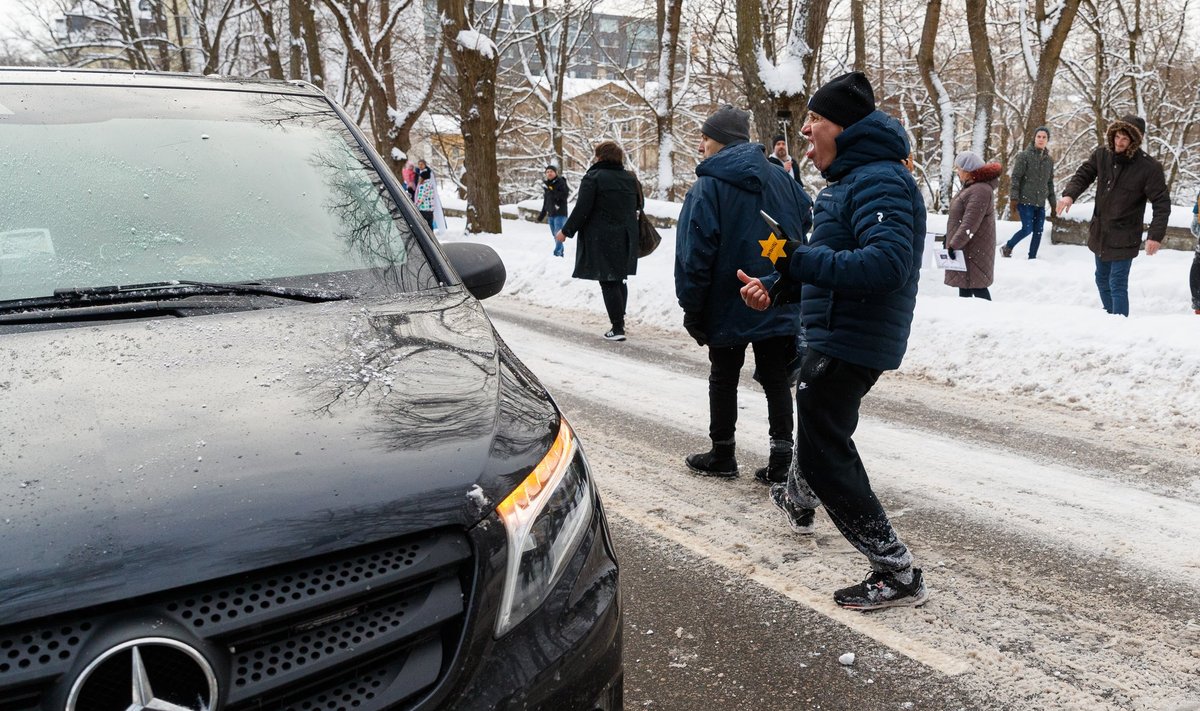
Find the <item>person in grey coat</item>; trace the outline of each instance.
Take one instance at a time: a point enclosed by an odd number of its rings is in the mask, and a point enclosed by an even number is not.
[[[994,195],[1002,170],[1000,163],[985,163],[977,154],[968,151],[959,154],[953,162],[963,187],[950,203],[945,246],[952,250],[962,250],[968,271],[945,270],[945,285],[958,288],[960,296],[991,300],[989,289],[993,282],[995,261],[996,227]]]
[[[638,254],[638,215],[639,191],[637,179],[623,167],[624,152],[615,141],[603,141],[596,146],[593,163],[580,182],[576,203],[564,227],[554,236],[560,243],[579,234],[579,240],[573,277],[599,281],[604,302],[611,324],[610,330],[603,335],[606,340],[626,341],[625,320],[628,294],[626,277],[636,273]]]
[[[1022,239],[1031,235],[1028,255],[1029,259],[1035,259],[1040,245],[1046,212],[1044,204],[1048,205],[1053,217],[1055,194],[1053,180],[1054,162],[1048,151],[1049,129],[1043,126],[1036,130],[1033,145],[1017,155],[1013,166],[1010,193],[1010,208],[1019,214],[1022,226],[1001,248],[1003,257],[1011,257],[1013,250]]]

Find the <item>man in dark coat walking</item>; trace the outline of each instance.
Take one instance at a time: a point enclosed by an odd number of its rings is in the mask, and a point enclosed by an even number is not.
[[[553,237],[564,227],[568,216],[568,209],[569,187],[564,177],[558,175],[556,165],[547,165],[545,169],[545,178],[543,182],[543,205],[538,217],[538,221],[549,218],[549,227]],[[553,255],[559,257],[564,257],[564,243],[555,239]]]
[[[1104,309],[1111,314],[1129,316],[1128,279],[1132,262],[1140,250],[1146,202],[1152,203],[1152,217],[1147,235],[1146,254],[1152,256],[1159,250],[1167,228],[1171,207],[1162,165],[1141,148],[1145,134],[1145,120],[1135,115],[1127,115],[1109,125],[1106,146],[1098,147],[1068,181],[1057,207],[1058,214],[1066,214],[1075,200],[1095,181],[1096,185],[1095,208],[1090,222],[1088,246],[1095,256],[1095,279]]]
[[[687,194],[678,220],[675,266],[676,292],[688,334],[709,351],[710,451],[687,456],[686,462],[692,471],[703,476],[736,477],[735,438],[738,384],[748,344],[754,348],[755,376],[767,396],[770,445],[768,465],[755,473],[762,483],[784,482],[792,459],[793,412],[787,373],[789,362],[795,357],[800,313],[794,305],[765,314],[749,309],[739,296],[738,270],[761,270],[769,265],[767,245],[773,236],[758,211],[766,211],[790,234],[801,237],[811,226],[811,201],[796,181],[766,161],[761,144],[749,144],[749,113],[726,105],[709,117],[702,126],[699,148],[703,158],[696,169],[698,179]]]
[[[771,499],[798,533],[812,534],[815,506],[823,504],[831,520],[851,544],[868,558],[872,571],[863,582],[834,592],[835,603],[858,610],[924,603],[927,597],[921,569],[914,567],[912,555],[898,537],[872,488],[852,436],[857,426],[861,401],[885,370],[898,368],[905,352],[914,311],[925,232],[926,208],[919,189],[903,162],[910,152],[906,134],[897,119],[875,109],[873,91],[865,74],[854,72],[837,77],[813,93],[802,132],[811,145],[806,155],[830,183],[815,199],[813,231],[808,242],[790,241],[775,264],[776,272],[760,279],[741,273],[743,299],[753,308],[764,309],[802,297],[801,312],[808,340],[797,389],[797,465],[786,484],[771,487]]]

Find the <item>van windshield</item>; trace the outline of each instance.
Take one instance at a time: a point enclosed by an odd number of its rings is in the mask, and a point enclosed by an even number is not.
[[[0,301],[49,295],[56,289],[178,280],[217,282],[271,282],[328,287],[333,279],[352,280],[355,292],[410,291],[434,287],[437,281],[417,238],[377,171],[333,108],[323,97],[245,91],[48,85],[0,85],[0,269]]]

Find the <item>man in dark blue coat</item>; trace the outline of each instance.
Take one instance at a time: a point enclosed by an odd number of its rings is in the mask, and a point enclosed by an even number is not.
[[[770,267],[767,250],[771,232],[759,214],[760,209],[772,215],[791,235],[805,235],[811,224],[811,201],[795,180],[768,162],[762,145],[749,143],[749,114],[726,104],[703,123],[699,149],[704,159],[696,168],[698,179],[686,196],[678,222],[675,267],[676,294],[684,313],[684,326],[700,346],[709,348],[710,451],[687,456],[686,461],[692,471],[703,476],[734,477],[739,472],[734,452],[738,385],[747,345],[754,347],[755,376],[767,396],[770,445],[769,464],[754,474],[763,483],[784,482],[793,457],[793,417],[791,389],[787,378],[788,365],[796,356],[796,343],[800,328],[798,307],[787,306],[764,313],[749,309],[739,296],[738,269],[761,271]]]
[[[864,609],[923,604],[927,597],[921,570],[912,566],[912,555],[897,536],[872,488],[852,438],[857,425],[861,401],[884,371],[898,368],[905,352],[913,315],[925,232],[925,205],[919,190],[903,163],[910,149],[899,121],[875,109],[873,91],[865,75],[856,71],[834,79],[813,94],[802,132],[811,146],[806,154],[830,184],[815,198],[813,231],[808,242],[791,241],[775,264],[776,273],[759,280],[739,272],[746,304],[763,309],[799,298],[808,340],[797,390],[797,466],[786,485],[772,486],[771,500],[783,510],[795,531],[811,533],[815,506],[821,503],[845,538],[868,558],[873,572],[861,583],[835,592],[834,600],[843,607]]]

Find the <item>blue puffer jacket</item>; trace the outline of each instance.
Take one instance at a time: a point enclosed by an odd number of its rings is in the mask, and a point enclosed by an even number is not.
[[[770,214],[793,239],[802,239],[812,225],[811,200],[792,177],[767,161],[762,145],[748,143],[729,146],[698,164],[696,171],[699,177],[687,194],[677,224],[675,279],[677,299],[685,314],[700,320],[710,346],[720,347],[745,344],[771,337],[795,334],[799,332],[799,309],[793,305],[758,312],[746,306],[738,294],[742,284],[735,274],[739,268],[752,276],[770,271],[773,262],[762,255],[763,249],[759,242],[767,240],[771,231],[759,215],[760,209]]]
[[[799,246],[788,262],[788,274],[792,284],[800,284],[801,310],[809,347],[822,353],[869,369],[888,370],[898,368],[905,352],[914,311],[925,235],[926,208],[918,187],[901,162],[908,156],[908,141],[900,122],[879,110],[844,130],[836,139],[837,155],[823,176],[832,183],[818,194],[814,208],[814,227],[807,245]]]

